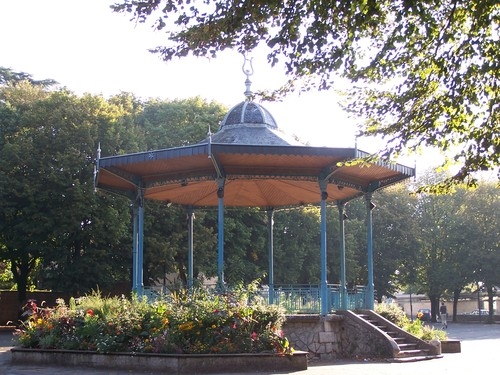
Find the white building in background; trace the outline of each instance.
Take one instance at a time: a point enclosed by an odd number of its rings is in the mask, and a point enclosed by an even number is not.
[[[395,296],[393,302],[400,306],[407,315],[409,317],[415,318],[419,309],[431,309],[431,304],[429,298],[423,294],[408,294],[400,293]],[[458,300],[457,307],[457,315],[469,314],[475,310],[481,309],[488,310],[488,297],[485,295],[481,295],[478,302],[477,295],[468,295],[465,297]],[[453,300],[444,300],[449,315],[453,314]],[[500,298],[496,295],[493,302],[493,309],[495,313],[498,311],[497,307],[500,302]]]

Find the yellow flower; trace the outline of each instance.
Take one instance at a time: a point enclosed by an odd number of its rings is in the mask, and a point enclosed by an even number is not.
[[[179,330],[182,331],[187,331],[191,330],[194,326],[194,323],[191,321],[179,325]]]

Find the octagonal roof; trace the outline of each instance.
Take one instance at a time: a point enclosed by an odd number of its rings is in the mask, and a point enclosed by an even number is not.
[[[299,146],[220,144],[207,142],[203,144],[124,155],[99,158],[96,181],[96,187],[133,196],[141,188],[145,199],[155,199],[182,205],[197,207],[218,206],[218,178],[225,178],[224,195],[225,206],[248,207],[285,207],[309,204],[317,204],[321,201],[320,181],[326,181],[327,202],[333,203],[346,202],[366,193],[371,192],[398,182],[414,175],[414,169],[402,165],[377,162],[351,165],[345,163],[355,159],[367,157],[367,153],[351,148],[334,148]]]
[[[224,188],[224,205],[238,207],[287,207],[321,203],[321,185],[327,194],[327,202],[332,203],[346,202],[360,196],[414,176],[414,169],[403,165],[383,162],[352,162],[368,157],[367,153],[354,148],[335,148],[306,146],[280,130],[271,114],[261,105],[252,101],[252,93],[250,89],[249,72],[245,71],[247,78],[246,100],[233,107],[222,120],[219,131],[194,145],[115,156],[102,157],[98,154],[95,182],[97,188],[124,194],[134,197],[141,190],[145,199],[153,199],[186,206],[199,207],[217,206],[220,202],[217,193],[222,180]]]

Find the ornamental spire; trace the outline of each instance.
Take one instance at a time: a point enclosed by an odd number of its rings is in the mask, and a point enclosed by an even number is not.
[[[254,96],[253,92],[251,90],[251,86],[252,82],[251,82],[249,77],[254,73],[252,62],[252,58],[248,58],[246,53],[243,54],[244,60],[242,68],[243,72],[246,76],[245,84],[246,88],[246,90],[244,93],[246,97],[247,101],[252,101]]]

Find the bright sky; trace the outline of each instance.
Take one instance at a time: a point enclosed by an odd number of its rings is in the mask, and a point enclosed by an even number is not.
[[[215,60],[190,58],[165,63],[157,56],[148,52],[148,48],[163,45],[163,34],[152,30],[149,25],[136,24],[130,20],[131,15],[112,12],[108,6],[120,0],[24,0],[20,1],[0,1],[0,66],[31,74],[36,79],[53,79],[76,94],[91,93],[108,97],[123,91],[133,93],[140,98],[183,99],[196,96],[222,103],[230,108],[244,100],[245,76],[242,71],[243,57],[235,52],[225,53]],[[314,93],[290,96],[280,103],[262,103],[271,113],[283,131],[297,136],[315,146],[354,147],[356,128],[354,121],[339,109],[336,95],[332,92]],[[263,56],[253,56],[254,74],[250,77],[253,91],[275,88],[286,80],[284,72],[278,68],[270,68]],[[357,146],[363,151],[374,152],[378,150],[373,140],[360,139]],[[419,170],[426,169],[430,161],[420,161],[416,163]],[[400,161],[409,166],[414,165],[413,158]]]

